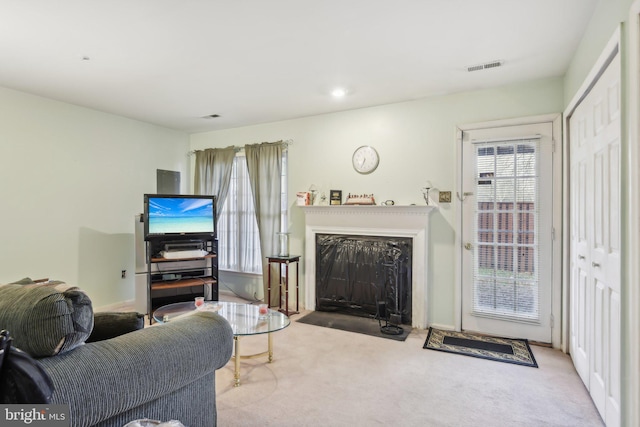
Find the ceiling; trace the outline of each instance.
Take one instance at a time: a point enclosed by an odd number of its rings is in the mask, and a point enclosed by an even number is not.
[[[191,133],[264,123],[478,89],[531,80],[564,75],[598,0],[315,0],[0,0],[0,86],[2,86]],[[468,72],[466,67],[496,60],[505,61],[499,68]],[[335,100],[329,93],[338,85],[347,89],[347,96]],[[215,113],[219,118],[202,118]]]

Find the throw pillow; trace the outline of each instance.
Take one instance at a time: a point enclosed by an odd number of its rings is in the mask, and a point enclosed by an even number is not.
[[[136,312],[96,312],[94,315],[94,327],[92,332],[86,342],[92,342],[105,340],[144,328],[144,315]]]
[[[42,357],[51,356],[68,351],[84,343],[91,333],[94,324],[92,303],[88,296],[79,288],[58,282],[51,284],[47,282],[21,285],[17,284],[0,285],[0,329],[9,330],[14,340],[13,345],[34,357]]]

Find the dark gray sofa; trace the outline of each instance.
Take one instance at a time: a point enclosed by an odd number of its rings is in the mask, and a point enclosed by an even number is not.
[[[85,344],[61,355],[38,359],[51,378],[55,388],[52,403],[69,403],[71,411],[72,426],[107,426],[120,427],[135,419],[147,418],[164,421],[175,419],[189,427],[216,426],[215,371],[227,363],[232,354],[233,336],[231,328],[226,320],[214,313],[200,312],[167,324],[157,325],[107,340]]]
[[[55,388],[51,403],[69,404],[72,427],[99,426],[121,427],[130,421],[145,418],[163,421],[178,420],[188,427],[216,426],[215,371],[225,365],[231,357],[233,344],[233,333],[227,321],[219,315],[209,312],[196,312],[165,324],[156,325],[97,342],[85,342],[93,328],[93,315],[90,302],[84,293],[75,288],[61,290],[44,287],[19,289],[12,285],[1,285],[0,291],[0,310],[0,329],[8,329],[14,338],[15,346],[31,353],[43,367],[50,377]],[[60,336],[55,347],[36,336]],[[20,328],[26,322],[32,323],[30,328]],[[11,330],[19,330],[21,338]],[[42,354],[51,351],[55,354]]]

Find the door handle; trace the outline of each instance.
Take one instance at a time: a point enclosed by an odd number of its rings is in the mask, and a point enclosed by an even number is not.
[[[467,250],[471,250],[473,246],[471,243],[466,243],[464,246],[465,249]]]
[[[578,259],[583,260],[585,259],[585,256],[581,255],[578,255]]]
[[[600,264],[595,262],[592,262],[592,267],[597,268],[601,267],[600,266]]]
[[[458,199],[462,202],[466,201],[464,200],[469,196],[471,196],[475,193],[471,192],[463,192],[462,198],[459,192],[456,192],[456,195]]]

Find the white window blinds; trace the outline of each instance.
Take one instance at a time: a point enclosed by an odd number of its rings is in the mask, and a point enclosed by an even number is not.
[[[538,258],[539,254],[538,221],[539,212],[538,177],[539,138],[532,138],[504,141],[474,142],[476,165],[475,193],[477,202],[475,206],[475,234],[473,306],[474,314],[510,318],[514,320],[539,321]]]

